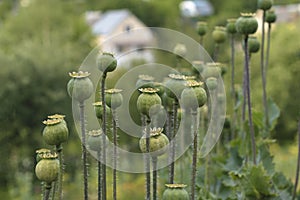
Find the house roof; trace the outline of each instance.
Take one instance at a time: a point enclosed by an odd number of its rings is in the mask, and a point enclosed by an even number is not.
[[[92,32],[97,35],[108,34],[114,30],[124,19],[131,15],[130,11],[126,9],[122,9],[120,10],[114,10],[105,12],[103,15],[101,15],[100,19],[96,22],[95,23],[92,28]]]

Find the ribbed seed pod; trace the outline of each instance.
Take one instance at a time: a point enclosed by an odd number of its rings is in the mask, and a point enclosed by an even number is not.
[[[96,115],[96,116],[98,119],[103,120],[103,107],[102,102],[98,101],[98,102],[93,103],[94,108]],[[106,112],[109,113],[110,113],[110,109],[106,104]]]
[[[103,134],[101,129],[97,129],[99,130],[93,130],[88,132],[87,144],[90,150],[97,151],[101,151],[102,145],[103,147],[103,143],[102,141],[103,139],[102,134]],[[106,135],[105,137],[108,142],[108,139]]]
[[[276,21],[277,17],[274,11],[275,10],[270,10],[266,12],[265,21],[268,23],[274,23]]]
[[[261,9],[265,11],[270,9],[272,7],[273,3],[273,1],[271,0],[258,0],[258,9]]]
[[[117,61],[114,57],[113,54],[107,52],[103,52],[102,55],[100,52],[97,58],[97,65],[99,70],[106,73],[109,72],[111,72],[115,70],[117,66]]]
[[[140,113],[149,117],[155,114],[160,111],[161,102],[161,98],[158,96],[157,92],[158,90],[154,88],[142,88],[138,90],[141,92],[142,92],[139,96],[137,100],[137,108]]]
[[[91,74],[87,72],[78,71],[80,72],[70,72],[69,74],[72,79],[68,82],[67,88],[69,96],[80,102],[82,102],[87,99],[92,95],[93,91],[93,84],[91,80],[87,77]]]
[[[193,80],[191,80],[187,82],[187,88],[183,90],[182,94],[181,95],[181,105],[183,109],[190,110],[195,110],[199,107],[201,107],[206,103],[207,99],[206,91],[201,87],[200,88],[201,83],[198,82]]]
[[[221,63],[215,62],[211,62],[213,63],[207,63],[203,71],[202,75],[204,78],[205,79],[210,78],[208,77],[213,77],[218,78],[221,74],[221,67],[220,69]]]
[[[248,44],[249,52],[251,53],[255,53],[259,51],[260,47],[260,43],[257,38],[258,37],[252,36],[250,36],[248,40]]]
[[[216,78],[214,77],[210,77],[206,79],[205,84],[206,82],[207,87],[209,90],[213,90],[217,88],[218,82]]]
[[[181,93],[185,87],[185,76],[181,75],[174,74],[170,74],[169,77],[170,79],[166,81],[165,86],[167,96],[172,98],[175,99],[175,98],[179,99],[181,95]]]
[[[111,109],[115,109],[121,106],[123,101],[123,97],[121,93],[123,91],[120,89],[114,89],[116,88],[112,89],[105,90],[105,98],[107,106],[111,108]]]
[[[57,154],[55,153],[47,153],[47,154],[40,155],[42,159],[38,162],[35,168],[35,172],[37,177],[40,181],[43,181],[49,184],[54,181],[57,180],[59,172],[59,162],[57,159]]]
[[[190,200],[188,192],[185,189],[186,185],[182,184],[166,184],[166,189],[163,194],[162,199],[163,200]]]
[[[254,34],[256,31],[258,27],[258,23],[256,19],[254,18],[255,14],[251,13],[241,13],[241,17],[238,18],[236,22],[236,26],[237,32],[241,33],[239,34],[247,35]]]
[[[68,129],[65,123],[63,123],[63,119],[49,119],[42,122],[46,125],[43,131],[43,138],[47,144],[52,145],[59,145],[62,143],[67,141],[69,133]]]
[[[226,31],[230,34],[235,34],[237,32],[236,28],[236,24],[235,24],[237,19],[233,18],[229,18],[231,19],[227,19]]]
[[[162,155],[166,152],[169,141],[168,137],[164,134],[162,133],[163,129],[161,128],[154,128],[150,130],[149,147],[149,151],[151,156],[153,157],[157,157]],[[143,153],[147,153],[146,146],[146,135],[145,133],[141,139],[140,138],[139,144],[140,148]]]

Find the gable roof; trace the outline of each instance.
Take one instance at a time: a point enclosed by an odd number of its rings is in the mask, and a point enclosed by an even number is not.
[[[114,30],[124,19],[131,15],[130,11],[126,9],[122,9],[120,10],[114,10],[105,12],[103,15],[101,15],[100,19],[96,22],[95,23],[92,28],[92,32],[97,35],[108,34]]]

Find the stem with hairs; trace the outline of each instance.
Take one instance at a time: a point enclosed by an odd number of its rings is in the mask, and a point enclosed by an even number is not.
[[[246,80],[245,80],[247,92],[247,96],[248,112],[248,118],[251,138],[252,150],[252,156],[253,162],[256,166],[256,152],[255,135],[254,128],[252,118],[251,101],[250,78],[249,62],[249,58],[248,39],[248,35],[245,35],[244,41],[245,47],[245,64]]]
[[[80,110],[80,122],[82,142],[82,151],[83,169],[84,187],[84,200],[88,200],[88,169],[87,158],[86,141],[86,133],[85,126],[84,111],[85,105],[84,107],[84,102],[80,102],[79,104]]]
[[[112,109],[112,114],[113,134],[113,142],[114,146],[113,151],[113,199],[116,200],[117,200],[117,160],[118,156],[117,147],[117,129],[118,127],[116,111],[115,109]]]
[[[102,192],[101,193],[102,187],[102,179],[101,175],[102,171],[102,165],[100,161],[101,159],[101,150],[100,148],[97,152],[97,159],[98,157],[97,161],[98,159],[97,163],[98,177],[98,192],[97,190],[98,194],[98,200],[101,200],[101,196]]]
[[[153,157],[152,158],[153,174],[153,200],[157,200],[157,157],[155,156]]]
[[[263,13],[262,22],[262,31],[261,48],[261,56],[260,60],[261,70],[262,81],[263,93],[263,102],[265,118],[265,127],[268,131],[269,124],[268,109],[267,100],[266,83],[266,71],[264,63],[264,52],[265,34],[265,25],[264,27],[265,21],[266,12],[264,9]]]
[[[295,182],[293,192],[292,200],[294,200],[295,199],[297,190],[299,177],[300,163],[300,121],[299,119],[298,126],[298,154],[296,174],[295,178]]]
[[[174,179],[175,165],[175,148],[176,146],[175,139],[174,139],[176,134],[177,126],[177,114],[178,104],[178,100],[179,99],[175,98],[173,104],[173,113],[172,117],[173,125],[173,132],[171,138],[170,136],[171,142],[170,144],[171,150],[170,154],[171,162],[169,170],[169,183],[172,184],[174,183]]]
[[[106,200],[107,196],[106,177],[106,164],[105,166],[106,160],[106,113],[105,90],[105,82],[107,75],[106,71],[105,73],[104,71],[102,75],[101,86],[101,99],[103,107],[103,114],[102,112],[103,118],[103,127],[102,125],[103,130],[102,139],[102,155],[103,159],[102,170],[102,200]]]
[[[43,196],[43,200],[48,200],[50,196],[51,184],[52,183],[48,184],[50,183],[46,183],[45,187],[45,191]]]
[[[62,144],[58,145],[56,145],[56,152],[57,152],[60,165],[59,175],[58,180],[58,188],[59,200],[62,200],[63,198],[63,191],[62,193],[63,181],[64,167],[63,150]]]
[[[231,126],[231,138],[234,138],[235,134],[235,130],[236,118],[237,115],[235,107],[236,105],[236,98],[234,85],[235,83],[235,49],[234,34],[231,34],[230,44],[231,48],[231,94],[233,110],[233,114]]]
[[[192,122],[193,128],[193,137],[194,135],[193,142],[193,151],[192,166],[191,183],[191,200],[193,200],[197,199],[195,192],[196,188],[196,183],[195,185],[196,180],[196,176],[197,160],[198,140],[198,128],[197,115],[197,111],[191,111],[193,123]]]

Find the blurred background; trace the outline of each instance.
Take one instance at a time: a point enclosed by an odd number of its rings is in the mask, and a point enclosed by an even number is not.
[[[164,27],[179,31],[199,41],[195,27],[197,21],[202,20],[208,22],[209,32],[205,39],[205,47],[209,54],[213,54],[214,45],[210,34],[215,26],[226,25],[227,18],[238,18],[241,12],[256,12],[257,0],[228,0],[224,1],[214,0],[196,0],[192,1],[172,0],[33,0],[0,0],[0,117],[0,193],[1,199],[40,199],[40,185],[34,174],[35,158],[35,150],[47,146],[42,139],[43,120],[50,114],[58,113],[65,114],[70,130],[70,139],[64,146],[66,167],[65,186],[65,199],[77,199],[81,194],[82,177],[81,166],[80,140],[73,125],[71,101],[66,92],[66,85],[69,79],[68,72],[77,69],[91,50],[115,31],[113,22],[122,23],[132,22],[122,31],[131,31],[132,26],[143,27]],[[297,119],[299,115],[299,104],[300,92],[299,88],[300,70],[300,5],[298,0],[274,0],[275,10],[278,15],[278,21],[274,27],[272,34],[270,65],[268,77],[268,93],[273,99],[281,110],[281,114],[272,136],[278,143],[272,147],[277,169],[282,171],[289,177],[294,177],[297,150],[296,145]],[[144,179],[143,175],[122,173],[119,177],[120,185],[120,199],[129,199],[132,194],[136,194],[136,199],[143,199]],[[261,88],[261,83],[259,63],[259,54],[252,56],[252,69],[253,105],[255,109],[261,109]],[[221,47],[219,61],[229,64],[230,55],[229,41]],[[90,158],[91,193],[96,196],[96,166]],[[242,73],[242,50],[237,55],[237,73]],[[111,83],[123,74],[125,69],[120,68],[110,79]],[[110,49],[121,52],[126,50],[126,45],[120,44]],[[144,62],[140,58],[130,63],[122,62],[123,66]],[[120,139],[121,143],[132,145],[125,139]],[[226,76],[224,81],[229,83],[230,76]],[[237,81],[241,83],[241,75]]]

